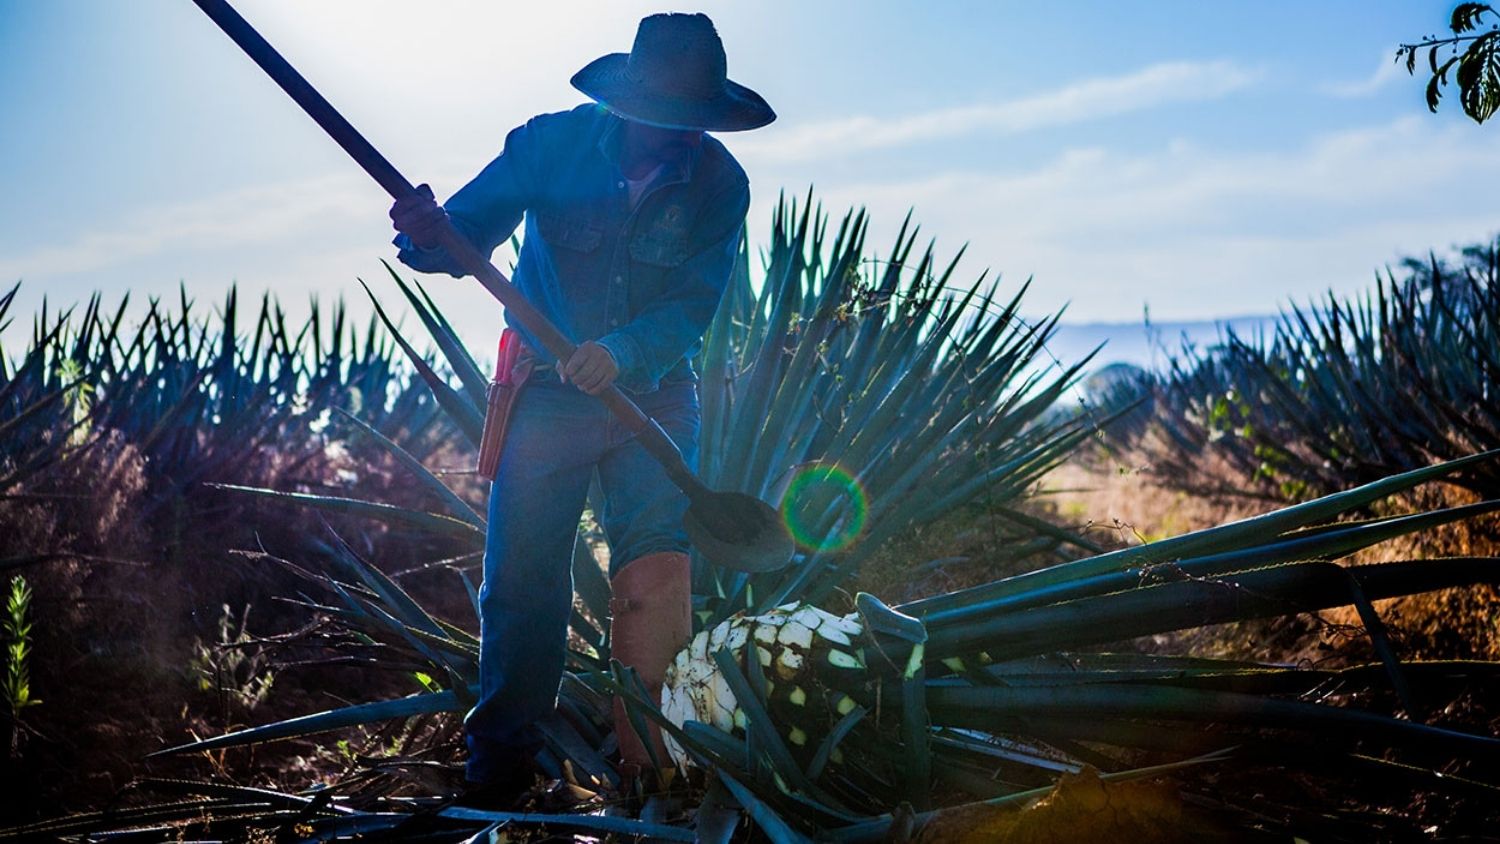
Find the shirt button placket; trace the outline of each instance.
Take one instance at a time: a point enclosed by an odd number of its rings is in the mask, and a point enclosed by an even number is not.
[[[617,329],[620,324],[619,314],[626,306],[624,299],[624,275],[616,274],[613,279],[614,295],[610,297],[613,304],[611,311],[610,326]]]

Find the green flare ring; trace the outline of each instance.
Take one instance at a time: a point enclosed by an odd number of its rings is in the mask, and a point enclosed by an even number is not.
[[[788,533],[803,551],[836,551],[849,547],[865,530],[869,509],[869,499],[867,493],[850,472],[836,464],[819,463],[800,469],[788,485],[783,506],[784,518]],[[825,496],[841,506],[832,527],[821,532],[816,522],[823,513],[810,511],[810,503]]]

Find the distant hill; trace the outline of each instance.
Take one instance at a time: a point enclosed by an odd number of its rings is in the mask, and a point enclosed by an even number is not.
[[[1185,342],[1201,349],[1219,342],[1229,328],[1242,337],[1254,337],[1257,332],[1270,330],[1278,317],[1272,316],[1246,316],[1209,321],[1153,322],[1149,327],[1140,322],[1060,324],[1047,349],[1063,364],[1071,364],[1081,359],[1101,343],[1105,344],[1090,368],[1094,370],[1113,363],[1126,363],[1145,368],[1164,366],[1170,357],[1180,353]]]

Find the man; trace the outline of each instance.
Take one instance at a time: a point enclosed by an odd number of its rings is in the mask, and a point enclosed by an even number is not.
[[[466,719],[469,781],[499,792],[532,784],[530,759],[541,744],[533,723],[553,709],[562,669],[572,596],[571,565],[577,523],[596,470],[604,498],[601,520],[611,548],[611,653],[637,670],[649,688],[659,688],[666,666],[691,633],[688,548],[681,521],[688,502],[646,452],[593,395],[616,383],[660,423],[692,466],[696,458],[699,418],[696,377],[690,361],[720,301],[736,256],[749,200],[747,178],[729,152],[704,131],[747,130],[771,123],[775,112],[754,92],[726,79],[724,47],[706,15],[663,14],[643,19],[630,53],[605,55],[574,75],[571,83],[597,103],[534,118],[508,135],[501,155],[441,207],[423,185],[423,197],[399,201],[391,208],[400,260],[417,271],[465,274],[436,243],[435,227],[444,216],[488,255],[525,219],[524,237],[513,279],[517,288],[579,347],[570,360],[556,361],[517,326],[540,366],[516,401],[491,493],[481,604],[481,698]],[[619,713],[616,718],[624,771],[640,775],[651,756]]]

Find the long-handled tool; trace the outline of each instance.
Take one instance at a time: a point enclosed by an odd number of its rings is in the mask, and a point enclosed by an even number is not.
[[[770,505],[750,495],[710,490],[695,476],[668,435],[620,389],[612,385],[598,396],[630,429],[691,501],[684,525],[695,547],[710,561],[726,568],[754,572],[775,570],[789,563],[794,546],[782,520]],[[193,0],[196,4],[368,173],[396,200],[417,194],[414,187],[261,36],[224,0]],[[559,360],[567,361],[577,348],[506,279],[461,233],[445,221],[439,231],[439,242],[455,260],[501,302],[508,313]]]

